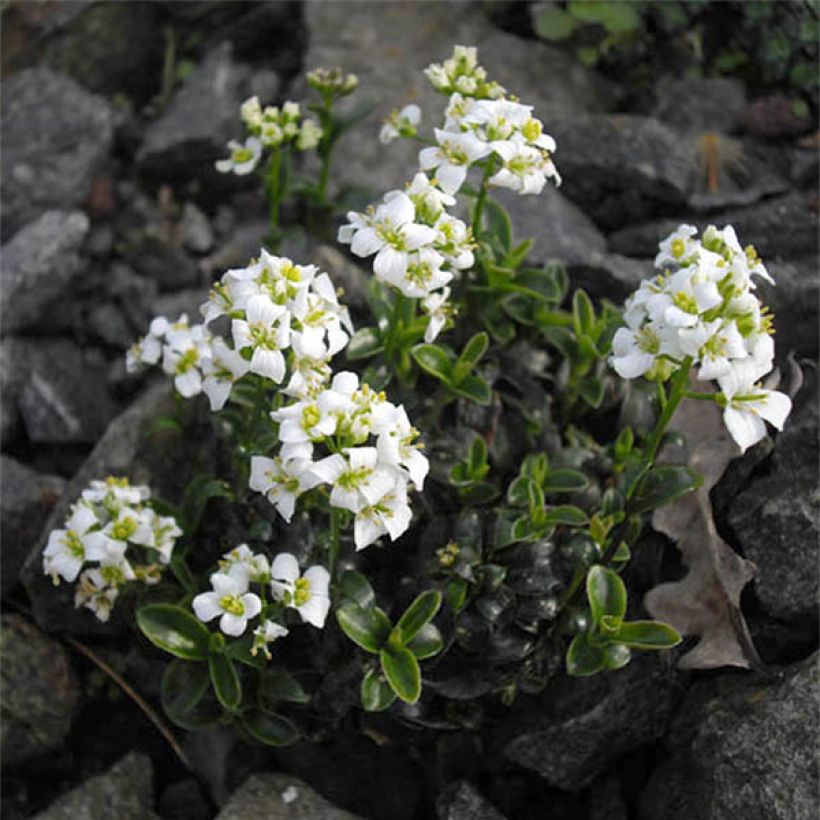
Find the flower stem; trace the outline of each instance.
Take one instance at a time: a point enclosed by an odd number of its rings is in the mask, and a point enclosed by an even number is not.
[[[338,566],[340,549],[340,511],[335,508],[331,507],[330,512],[330,539],[328,557],[329,567],[329,571],[331,578],[331,583],[335,584]]]
[[[483,216],[483,212],[488,190],[488,181],[491,170],[491,164],[488,160],[484,166],[484,171],[474,206],[472,218],[472,234],[477,241],[481,232],[481,221]]]

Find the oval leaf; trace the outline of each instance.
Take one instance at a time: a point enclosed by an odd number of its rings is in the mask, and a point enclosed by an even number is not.
[[[604,649],[589,644],[586,633],[581,633],[574,637],[568,649],[566,657],[567,673],[572,676],[590,676],[604,669],[606,662],[606,655]]]
[[[697,488],[702,484],[703,478],[693,470],[685,466],[667,465],[654,466],[639,484],[629,503],[630,510],[634,513],[642,513],[656,509]]]
[[[198,704],[207,690],[209,679],[207,666],[203,663],[193,663],[180,660],[173,660],[166,668],[163,674],[161,688],[161,699],[164,711],[175,723],[179,720],[183,720]]]
[[[342,596],[356,603],[361,607],[366,609],[372,606],[375,602],[375,595],[371,585],[365,576],[360,572],[353,570],[347,570],[342,575],[340,581],[340,592]]]
[[[578,527],[587,525],[589,521],[588,517],[584,511],[577,507],[570,505],[563,505],[548,509],[546,516],[546,522],[548,526],[553,526],[560,525]]]
[[[138,609],[136,615],[137,624],[145,636],[155,645],[167,652],[185,660],[205,660],[209,655],[210,632],[193,614],[182,608],[171,604],[149,604]]]
[[[585,489],[588,485],[588,479],[585,474],[577,470],[566,468],[559,469],[551,469],[547,474],[542,485],[543,493],[576,492]]]
[[[361,684],[360,695],[363,708],[367,711],[376,712],[383,711],[390,707],[396,700],[396,695],[380,671],[371,669],[364,676]]]
[[[449,384],[452,365],[450,359],[442,348],[436,345],[428,344],[420,344],[411,349],[411,354],[419,366],[428,373],[443,381],[445,384]]]
[[[596,624],[601,625],[605,616],[608,631],[625,616],[627,602],[627,595],[623,581],[617,573],[600,565],[595,565],[588,571],[586,584],[587,594],[593,618]]]
[[[434,618],[441,605],[442,597],[440,592],[436,590],[429,590],[420,594],[408,607],[399,620],[391,635],[402,647],[407,644],[418,634],[420,630]]]
[[[367,651],[376,654],[386,642],[391,630],[391,624],[385,613],[376,607],[366,609],[349,600],[336,610],[337,621],[344,632],[352,641]]]
[[[299,739],[299,732],[291,721],[278,714],[269,714],[259,710],[251,710],[242,717],[242,725],[252,737],[264,744],[278,747],[292,744]]]
[[[224,655],[214,655],[208,658],[208,664],[212,686],[219,702],[229,711],[235,711],[241,703],[242,693],[241,685],[235,668],[231,660]]]
[[[438,628],[433,623],[428,623],[423,626],[412,640],[407,644],[407,648],[413,653],[417,660],[422,660],[434,656],[439,653],[443,646],[443,638]]]
[[[402,647],[387,647],[380,652],[381,667],[390,687],[401,700],[411,704],[417,702],[421,691],[421,680],[420,671],[417,660],[409,649]]]
[[[481,377],[473,375],[468,375],[455,386],[451,385],[450,389],[459,396],[484,406],[490,405],[492,398],[492,390],[490,384]]]
[[[667,624],[655,621],[632,621],[621,625],[617,633],[613,636],[615,640],[630,647],[638,649],[665,649],[674,647],[682,641],[681,635],[674,628]]]
[[[383,348],[383,343],[376,328],[370,327],[364,327],[357,331],[352,337],[345,350],[345,355],[349,361],[355,361],[368,358],[380,352]]]

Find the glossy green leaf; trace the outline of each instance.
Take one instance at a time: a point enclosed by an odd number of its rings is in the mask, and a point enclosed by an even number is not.
[[[526,268],[518,272],[513,282],[508,285],[505,289],[523,293],[541,302],[556,304],[561,301],[563,294],[560,282],[551,269]]]
[[[575,527],[586,526],[589,522],[587,514],[579,508],[571,505],[561,505],[547,510],[546,519],[547,526],[554,526],[561,525]]]
[[[350,340],[345,350],[346,357],[350,361],[355,361],[371,357],[382,351],[384,346],[381,338],[376,328],[370,327],[364,327],[357,331]]]
[[[192,712],[203,697],[208,688],[209,678],[207,664],[200,662],[188,662],[180,660],[174,660],[166,666],[162,679],[161,690],[161,699],[164,711],[174,722],[183,721]]]
[[[573,296],[573,324],[576,334],[579,338],[586,335],[592,335],[595,324],[595,312],[590,299],[583,289],[577,289]]]
[[[450,389],[457,395],[475,402],[481,405],[486,406],[490,404],[492,400],[492,390],[490,385],[482,378],[474,375],[470,375],[465,378],[456,386],[451,386]]]
[[[396,694],[390,686],[380,669],[370,669],[364,675],[361,683],[360,694],[362,706],[366,711],[375,712],[383,711],[390,707],[396,700]]]
[[[230,486],[224,481],[205,474],[196,476],[188,485],[184,493],[180,506],[182,518],[182,527],[187,534],[194,534],[209,501],[216,498],[221,498],[229,500],[233,499],[233,493]]]
[[[440,592],[436,590],[427,590],[418,595],[414,601],[410,604],[400,618],[393,630],[391,637],[400,645],[406,645],[416,636],[419,631],[435,617],[441,605],[442,597]]]
[[[203,660],[209,656],[210,632],[193,614],[182,608],[171,604],[149,604],[138,609],[136,615],[137,624],[145,636],[155,645],[167,652],[185,660]]]
[[[545,494],[562,492],[565,493],[580,491],[586,489],[589,483],[587,476],[582,472],[568,468],[550,469],[541,485]]]
[[[499,494],[498,488],[490,482],[486,481],[473,481],[468,486],[464,486],[459,489],[459,496],[462,502],[469,505],[479,505],[487,503],[496,499]]]
[[[261,743],[271,746],[278,747],[292,744],[299,739],[300,733],[291,721],[281,715],[270,714],[260,710],[252,710],[242,715],[242,725],[251,736]]]
[[[426,623],[419,631],[411,641],[407,643],[407,647],[413,654],[417,660],[422,660],[434,656],[440,652],[443,646],[443,638],[438,628],[433,623]]]
[[[446,384],[450,384],[450,379],[452,368],[451,359],[443,349],[439,346],[431,344],[420,344],[411,349],[411,354],[416,362],[423,370],[441,380]]]
[[[671,648],[680,643],[682,639],[680,635],[674,628],[667,624],[655,621],[630,621],[622,624],[613,637],[619,642],[636,649],[664,649]]]
[[[552,42],[560,42],[568,39],[574,32],[578,24],[577,20],[566,11],[556,6],[549,6],[538,11],[534,16],[533,24],[535,32],[540,38]]]
[[[515,506],[522,507],[528,506],[530,497],[529,486],[531,482],[530,478],[522,475],[515,479],[510,484],[507,491],[507,502]]]
[[[260,680],[260,696],[264,696],[264,702],[269,705],[284,702],[302,704],[309,702],[310,697],[296,678],[284,669],[266,669]]]
[[[451,380],[452,384],[457,385],[468,375],[485,354],[489,344],[489,338],[487,332],[481,332],[474,335],[467,343],[455,364],[452,370]]]
[[[485,221],[490,234],[498,238],[504,250],[509,251],[512,245],[512,227],[509,215],[504,207],[494,199],[488,198],[485,201]]]
[[[344,633],[355,643],[367,651],[376,654],[386,642],[391,630],[391,624],[385,613],[377,607],[366,609],[349,600],[336,609],[337,620]]]
[[[533,244],[533,240],[529,239],[523,241],[510,250],[505,257],[503,263],[505,267],[512,269],[517,269],[526,259]]]
[[[208,665],[212,686],[219,702],[229,711],[234,711],[239,707],[242,697],[242,690],[238,675],[232,661],[226,655],[213,655],[208,658]]]
[[[612,626],[613,622],[619,622],[625,616],[627,604],[627,594],[623,581],[617,573],[601,565],[592,566],[587,574],[586,585],[587,595],[593,619],[599,626],[603,625]]]
[[[605,393],[605,389],[604,382],[593,374],[585,378],[579,383],[578,388],[579,395],[584,401],[589,406],[596,409],[600,407],[603,401]]]
[[[566,657],[567,673],[572,676],[588,676],[596,674],[605,668],[606,656],[604,649],[590,644],[586,633],[580,633],[575,636],[569,646]]]
[[[411,704],[417,702],[421,691],[421,677],[418,663],[414,655],[408,648],[388,646],[380,652],[381,668],[391,688],[400,699]]]
[[[353,570],[347,570],[342,574],[339,584],[339,590],[342,597],[350,600],[357,604],[364,609],[370,608],[375,602],[375,594],[367,578],[360,572]]]
[[[703,480],[702,476],[687,466],[669,465],[659,465],[651,468],[635,490],[630,500],[630,508],[633,513],[640,513],[652,511],[699,487]]]
[[[483,478],[486,474],[489,468],[487,461],[488,452],[486,443],[483,437],[479,435],[473,441],[470,447],[468,458],[468,465],[470,474],[472,478],[477,480]]]

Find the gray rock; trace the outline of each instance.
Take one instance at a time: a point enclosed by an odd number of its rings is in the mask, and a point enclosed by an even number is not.
[[[5,80],[1,115],[4,155],[0,175],[2,183],[3,237],[10,235],[43,211],[52,208],[69,209],[82,203],[87,196],[93,177],[107,157],[112,142],[115,116],[113,110],[103,98],[89,93],[70,78],[45,69],[26,69]]]
[[[0,267],[0,286],[3,290],[0,305],[0,324],[5,334],[21,329],[29,331],[49,324],[48,310],[61,295],[65,293],[82,269],[79,249],[88,231],[89,221],[85,214],[79,211],[67,212],[53,210],[48,211],[16,233],[2,248],[2,263]]]
[[[585,261],[568,265],[572,287],[582,287],[593,297],[599,299],[605,298],[615,302],[621,302],[635,290],[643,279],[653,275],[652,260],[639,260],[612,253],[602,253],[595,251],[590,253]]]
[[[201,469],[219,474],[217,461],[220,445],[212,429],[206,403],[194,401],[177,406],[164,379],[150,388],[110,424],[89,457],[68,484],[62,497],[55,507],[43,530],[44,535],[31,551],[20,575],[28,593],[35,618],[41,627],[51,632],[68,632],[74,634],[111,634],[123,629],[126,618],[121,607],[115,608],[110,622],[101,624],[88,610],[74,610],[73,586],[65,583],[56,588],[42,572],[42,553],[48,532],[62,525],[70,508],[91,481],[109,476],[127,476],[133,483],[148,484],[156,497],[176,503],[192,476],[193,446]],[[152,421],[159,415],[177,415],[186,429],[184,436],[170,430],[152,431]]]
[[[256,220],[251,222],[243,223],[234,229],[227,230],[228,240],[207,257],[200,261],[200,268],[205,274],[217,278],[230,268],[247,266],[251,258],[258,257],[265,237],[270,229],[267,220]]]
[[[217,816],[217,820],[304,820],[357,820],[357,816],[335,807],[302,780],[291,775],[266,773],[252,775],[233,795]]]
[[[686,133],[718,132],[724,134],[734,133],[740,126],[746,106],[745,89],[741,81],[728,78],[674,77],[668,76],[661,79],[655,90],[657,102],[651,115],[677,130]]]
[[[125,264],[114,262],[107,274],[106,279],[107,291],[110,297],[117,302],[123,312],[127,317],[133,331],[144,334],[147,330],[149,321],[153,317],[150,313],[153,300],[157,298],[158,286],[153,280],[137,274]]]
[[[476,4],[458,4],[414,2],[376,4],[362,1],[345,3],[309,2],[304,7],[310,42],[304,61],[305,66],[339,66],[360,76],[360,89],[339,108],[347,112],[367,101],[376,108],[356,129],[341,139],[336,151],[345,161],[336,163],[332,175],[338,184],[366,188],[371,198],[379,197],[388,190],[401,187],[417,170],[418,143],[403,140],[384,147],[376,139],[381,122],[391,111],[414,101],[423,108],[422,126],[428,132],[443,121],[445,98],[435,92],[421,71],[432,62],[440,62],[451,56],[454,42],[478,46],[479,60],[491,76],[528,104],[534,105],[536,114],[546,121],[548,133],[552,115],[604,110],[616,101],[612,85],[563,52],[542,43],[521,40],[494,27]]]
[[[818,335],[820,331],[820,321],[817,316],[820,303],[820,258],[815,255],[782,261],[776,260],[767,266],[776,283],[775,287],[761,280],[758,285],[758,292],[763,302],[774,312],[777,348],[782,352],[793,351],[798,354],[818,358]]]
[[[213,816],[213,811],[207,801],[198,782],[191,777],[175,782],[163,790],[158,802],[158,809],[163,820],[210,820]]]
[[[600,777],[589,789],[589,811],[588,820],[629,820],[629,812],[623,797],[621,785],[617,777],[613,775]]]
[[[250,69],[233,62],[231,45],[224,43],[208,54],[199,66],[174,95],[160,118],[147,128],[137,159],[144,171],[154,175],[161,175],[164,180],[194,178],[219,178],[213,168],[213,162],[223,156],[228,139],[242,136],[243,128],[239,114],[239,107],[246,97]]]
[[[203,288],[193,288],[161,295],[151,301],[151,316],[164,316],[170,320],[174,320],[185,314],[191,324],[202,321],[200,306],[206,302],[208,297],[208,291]]]
[[[3,615],[0,636],[0,677],[3,693],[0,727],[0,746],[4,766],[18,764],[59,748],[68,734],[79,696],[77,683],[65,652],[61,646],[19,615]]]
[[[107,771],[90,779],[67,794],[59,798],[48,808],[35,816],[35,820],[122,820],[160,820],[153,810],[154,795],[153,768],[150,758],[140,752],[130,752]]]
[[[696,159],[692,144],[666,125],[653,118],[634,115],[559,117],[550,121],[547,129],[557,142],[555,160],[564,181],[562,190],[570,199],[583,206],[599,225],[616,217],[597,217],[603,204],[607,204],[609,195],[616,194],[619,202],[628,202],[622,198],[637,195],[642,198],[667,203],[683,203],[692,189],[697,170]],[[622,220],[630,217],[628,213],[616,215]]]
[[[15,353],[19,345],[15,344],[9,339],[4,339],[0,345],[0,437],[4,450],[20,435],[22,428],[22,419],[20,415],[18,401],[19,395],[27,375],[26,368]]]
[[[504,816],[483,798],[468,781],[460,781],[446,787],[436,800],[436,809],[439,820],[504,820]]]
[[[181,218],[177,228],[180,243],[189,250],[199,254],[204,254],[210,251],[214,242],[213,233],[208,218],[197,206],[190,202],[186,202],[183,207]]]
[[[817,592],[820,581],[820,483],[817,472],[820,449],[818,442],[817,368],[806,367],[806,382],[795,397],[793,411],[782,434],[777,438],[768,475],[755,479],[729,502],[725,516],[744,555],[758,566],[758,571],[754,581],[755,590],[765,610],[772,616],[783,619],[816,618],[818,605]]]
[[[610,248],[616,252],[630,256],[654,256],[657,252],[658,243],[665,238],[682,223],[694,224],[702,230],[710,224],[722,227],[730,223],[734,226],[742,245],[753,244],[766,262],[775,257],[789,258],[818,252],[817,217],[811,210],[809,202],[800,194],[792,193],[785,196],[769,199],[749,207],[711,215],[708,219],[703,217],[692,219],[691,214],[678,218],[668,218],[623,228],[610,235]]]
[[[20,391],[18,405],[29,440],[38,443],[93,443],[101,436],[107,424],[117,411],[107,391],[105,362],[92,360],[92,351],[85,351],[66,340],[36,342],[31,345],[28,374]]]
[[[811,820],[817,816],[818,796],[817,738],[818,734],[817,700],[820,678],[817,654],[788,672],[787,678],[772,685],[734,674],[695,684],[677,718],[669,737],[670,757],[656,769],[641,800],[641,817],[645,820],[737,820]]]
[[[511,717],[511,728],[504,730],[509,735],[502,752],[506,758],[537,773],[552,785],[568,791],[578,790],[594,780],[615,757],[650,743],[663,736],[672,717],[677,696],[678,684],[670,659],[655,654],[635,655],[629,666],[619,672],[588,679],[567,679],[559,690],[547,689],[543,697],[522,706],[520,712]]]
[[[119,306],[110,302],[104,302],[92,308],[87,320],[87,328],[90,333],[105,344],[121,351],[127,350],[135,340],[135,335]]]
[[[58,476],[41,474],[10,457],[3,455],[0,459],[0,585],[4,594],[17,583],[18,575],[26,557],[40,536],[45,521],[64,490],[65,480]]]
[[[159,289],[168,291],[179,290],[196,284],[201,279],[195,260],[185,252],[182,247],[167,239],[147,231],[127,249],[126,258],[138,274],[157,283]]]

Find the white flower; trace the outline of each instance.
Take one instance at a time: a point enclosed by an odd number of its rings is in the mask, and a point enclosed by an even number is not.
[[[472,267],[474,263],[474,255],[473,251],[474,243],[470,229],[463,221],[448,214],[442,214],[435,225],[438,234],[434,244],[436,249],[445,256],[447,263],[458,270],[464,270]]]
[[[163,350],[163,370],[174,377],[174,383],[177,390],[184,398],[191,398],[202,391],[202,376],[201,369],[203,361],[210,357],[210,335],[203,325],[188,326],[186,317],[182,316],[166,333],[166,344]]]
[[[699,248],[699,243],[692,238],[697,234],[697,228],[690,225],[681,225],[660,244],[654,263],[656,268],[662,268],[667,265],[673,265],[677,266],[686,263]]]
[[[439,335],[453,311],[452,307],[448,301],[450,294],[450,288],[446,287],[442,291],[428,295],[422,302],[422,308],[429,317],[428,325],[425,331],[424,339],[427,344],[432,343]]]
[[[247,577],[248,582],[265,583],[269,581],[270,571],[268,559],[264,554],[252,552],[247,544],[242,544],[224,554],[219,562],[220,571],[229,574],[242,574]]]
[[[202,370],[204,375],[202,382],[202,390],[209,399],[211,410],[215,412],[223,408],[230,394],[233,384],[249,371],[250,363],[242,357],[240,353],[228,347],[222,338],[215,338],[211,345],[211,357],[203,362]]]
[[[267,660],[271,660],[272,656],[268,648],[268,645],[289,634],[289,630],[285,627],[271,620],[266,620],[254,630],[253,634],[254,638],[252,646],[250,650],[252,656],[256,656],[261,649]]]
[[[435,179],[446,194],[456,194],[466,179],[468,168],[477,161],[487,156],[491,151],[490,146],[471,133],[451,133],[436,128],[434,132],[438,146],[433,146],[422,149],[419,154],[419,162],[422,170],[436,169]]]
[[[283,443],[294,443],[320,441],[335,433],[337,425],[336,411],[338,407],[334,396],[323,390],[315,400],[303,400],[270,413],[271,419],[280,423],[279,438]]]
[[[215,166],[220,173],[228,173],[232,172],[238,175],[245,175],[253,171],[261,157],[262,147],[260,140],[255,137],[248,137],[244,144],[232,140],[228,143],[228,147],[231,152],[229,158],[216,161]]]
[[[637,329],[619,328],[616,332],[612,342],[612,354],[609,360],[610,364],[622,378],[633,379],[644,374],[652,368],[660,351],[660,338],[655,328],[650,325],[646,325]]]
[[[398,111],[393,111],[380,130],[379,139],[381,143],[388,144],[399,137],[414,137],[421,119],[421,110],[418,105],[410,104]]]
[[[126,369],[129,374],[135,372],[143,365],[154,365],[158,363],[162,352],[162,342],[161,337],[156,336],[149,332],[149,333],[129,348],[126,355]]]
[[[416,209],[416,218],[433,226],[442,215],[445,208],[454,206],[457,202],[454,197],[444,192],[430,181],[425,172],[419,171],[406,189],[406,193],[410,198]],[[384,200],[389,201],[399,191],[393,191],[385,195]]]
[[[300,357],[293,362],[291,379],[282,391],[286,395],[300,399],[314,397],[320,393],[332,376],[332,371],[327,360],[315,360],[304,357]]]
[[[747,353],[743,339],[734,321],[726,322],[720,318],[710,322],[699,322],[694,328],[681,328],[678,334],[681,349],[683,353],[700,362],[698,380],[712,380],[724,375],[730,371],[733,360],[745,358]]]
[[[86,559],[89,530],[101,524],[91,507],[81,503],[75,506],[71,515],[65,523],[65,529],[54,530],[50,533],[43,560],[44,573],[51,575],[55,585],[59,583],[58,576],[69,582],[75,581]]]
[[[339,305],[331,280],[325,272],[314,278],[310,289],[301,290],[291,302],[291,312],[294,322],[292,329],[291,344],[298,356],[315,360],[319,360],[331,357],[343,349],[349,341],[347,330],[352,334],[352,327],[347,310]]]
[[[350,510],[355,513],[366,507],[374,504],[393,489],[397,481],[397,472],[384,464],[379,464],[378,452],[375,447],[346,448],[343,455],[336,453],[313,464],[312,472],[320,481],[333,485],[330,497],[331,506]]]
[[[312,119],[305,119],[302,123],[296,142],[297,149],[301,151],[311,150],[319,144],[323,134],[322,128]]]
[[[247,127],[252,129],[260,127],[262,122],[262,110],[258,96],[253,96],[245,101],[240,108],[240,116]]]
[[[443,256],[431,247],[424,247],[408,255],[405,270],[400,274],[395,270],[388,273],[383,276],[384,281],[394,286],[405,295],[414,298],[424,298],[432,291],[438,289],[452,280],[453,274],[441,269],[445,261]]]
[[[318,628],[323,628],[330,606],[329,587],[330,575],[324,567],[317,565],[311,567],[301,574],[297,559],[291,553],[280,553],[274,560],[271,567],[271,586],[274,597],[289,607],[295,608],[304,622],[309,623]]]
[[[220,616],[220,630],[227,635],[237,637],[245,632],[248,620],[253,619],[261,612],[262,607],[260,597],[248,591],[248,578],[242,573],[229,574],[215,573],[209,578],[214,591],[199,594],[192,600],[192,607],[198,619],[206,623]]]
[[[109,585],[100,569],[88,569],[82,573],[75,591],[75,608],[83,606],[91,610],[100,621],[107,622],[119,593],[119,587]]]
[[[406,482],[402,481],[397,481],[394,488],[373,505],[361,509],[356,515],[354,523],[354,540],[357,551],[363,549],[371,544],[383,534],[388,534],[391,540],[395,540],[406,531],[413,515],[407,501]]]
[[[395,467],[405,467],[413,483],[418,490],[423,489],[424,481],[429,470],[429,461],[420,451],[420,445],[414,443],[420,433],[411,424],[403,406],[399,406],[395,411],[393,417],[378,436],[377,447],[380,462]]]
[[[514,138],[504,142],[493,142],[493,150],[504,160],[501,169],[488,179],[491,185],[508,188],[524,195],[541,193],[548,176],[557,176],[554,166],[547,160],[539,149],[527,144],[522,140]]]
[[[164,565],[170,563],[173,550],[177,539],[184,533],[173,516],[160,516],[153,513],[150,519],[153,532],[153,548],[159,552],[160,560]]]
[[[251,372],[267,377],[277,383],[281,382],[285,374],[285,361],[281,350],[288,347],[290,339],[289,315],[285,307],[273,303],[269,297],[262,295],[255,295],[249,299],[245,311],[245,319],[234,319],[232,323],[232,333],[236,350],[249,348],[253,351],[249,368]]]
[[[304,458],[296,458],[285,460],[281,455],[274,458],[259,456],[251,456],[250,488],[265,495],[270,503],[274,505],[282,517],[289,523],[294,512],[296,501],[300,495],[315,486],[318,482],[312,472],[312,460]]]

